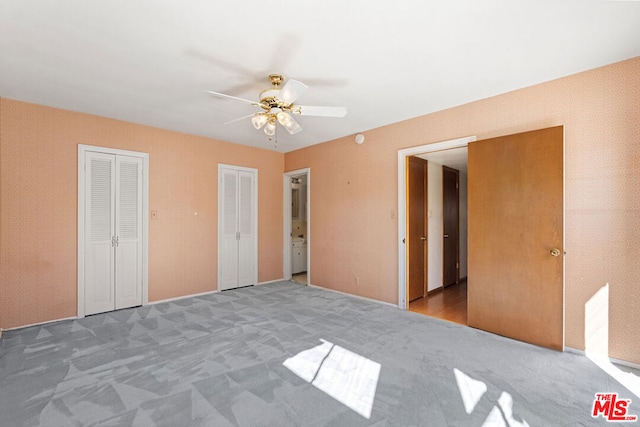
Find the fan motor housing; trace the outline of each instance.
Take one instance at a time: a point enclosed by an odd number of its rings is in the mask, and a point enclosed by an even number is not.
[[[260,103],[262,108],[266,110],[270,110],[272,108],[279,108],[284,110],[289,109],[290,105],[288,105],[281,101],[277,96],[281,90],[275,89],[269,89],[260,93]]]

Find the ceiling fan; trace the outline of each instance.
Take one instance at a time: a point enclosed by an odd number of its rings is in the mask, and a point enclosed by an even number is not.
[[[347,112],[346,107],[316,106],[306,106],[293,104],[308,88],[305,84],[296,80],[290,79],[281,87],[284,80],[283,76],[279,74],[271,74],[267,77],[273,86],[264,90],[259,95],[259,101],[254,101],[225,94],[212,91],[205,91],[217,97],[238,100],[259,107],[264,110],[226,122],[228,124],[251,117],[251,121],[254,127],[259,130],[264,126],[264,132],[268,135],[270,140],[272,136],[277,135],[277,122],[291,134],[296,134],[303,129],[291,115],[331,117],[344,117]]]

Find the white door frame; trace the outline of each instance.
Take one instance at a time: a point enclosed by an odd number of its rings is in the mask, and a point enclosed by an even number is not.
[[[461,138],[429,144],[398,150],[398,257],[398,307],[403,310],[407,309],[406,297],[407,293],[407,283],[406,279],[407,275],[406,244],[405,246],[406,235],[406,157],[410,156],[468,146],[468,143],[476,140],[476,136],[469,136]]]
[[[311,229],[310,225],[311,219],[311,168],[305,168],[283,173],[283,276],[284,280],[292,280],[292,274],[291,256],[292,238],[291,234],[292,224],[292,213],[291,208],[292,204],[291,179],[296,176],[306,174],[307,178],[306,206],[305,213],[307,220],[307,285],[311,284],[311,266],[310,262],[311,254],[311,249],[309,244],[311,236]]]
[[[143,163],[143,180],[142,187],[143,191],[142,200],[142,270],[142,305],[148,305],[148,221],[149,217],[148,213],[149,205],[149,154],[147,153],[103,147],[78,144],[78,233],[77,256],[78,260],[77,281],[77,317],[81,318],[85,316],[85,280],[84,275],[85,265],[85,248],[84,248],[85,236],[85,154],[90,151],[116,155],[122,155],[141,158]]]

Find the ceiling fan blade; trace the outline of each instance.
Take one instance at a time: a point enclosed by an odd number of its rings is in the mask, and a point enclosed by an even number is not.
[[[347,113],[346,107],[317,106],[297,106],[298,114],[303,115],[310,116],[333,117],[344,117]]]
[[[206,93],[208,93],[212,95],[217,97],[236,100],[247,103],[252,104],[250,105],[261,106],[258,102],[245,99],[225,94],[212,91],[206,91]]]
[[[296,80],[289,79],[286,83],[280,92],[279,97],[285,104],[291,104],[303,94],[307,90],[308,86]]]
[[[246,119],[255,115],[255,113],[254,113],[244,116],[228,121],[223,124],[226,125],[236,122]]]

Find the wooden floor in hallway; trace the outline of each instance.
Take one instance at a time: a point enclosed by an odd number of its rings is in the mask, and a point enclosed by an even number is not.
[[[307,272],[305,270],[305,272],[294,274],[292,276],[292,281],[293,281],[300,284],[308,284]]]
[[[429,316],[446,320],[460,324],[467,325],[467,282],[464,278],[459,283],[431,293],[426,297],[419,298],[409,303],[409,310]]]

